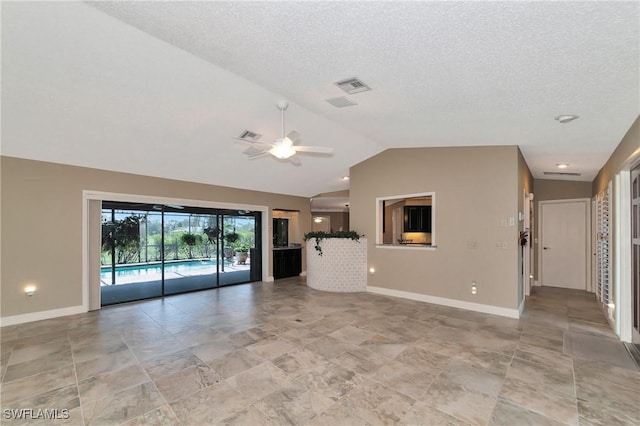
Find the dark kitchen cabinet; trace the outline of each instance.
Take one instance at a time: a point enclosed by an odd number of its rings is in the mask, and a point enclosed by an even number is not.
[[[273,247],[287,247],[289,243],[288,238],[288,232],[289,222],[288,218],[273,218]]]
[[[404,206],[404,232],[422,232],[431,233],[431,217],[432,213],[431,206],[423,206],[418,205],[414,206]]]
[[[301,248],[287,248],[285,249],[274,249],[273,254],[273,274],[275,279],[298,276],[302,270],[302,263]]]

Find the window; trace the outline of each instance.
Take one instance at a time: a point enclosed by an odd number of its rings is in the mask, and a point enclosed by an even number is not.
[[[435,248],[435,193],[431,192],[419,193],[376,198],[376,214],[377,218],[376,239],[376,245],[380,247],[425,249],[426,248]]]

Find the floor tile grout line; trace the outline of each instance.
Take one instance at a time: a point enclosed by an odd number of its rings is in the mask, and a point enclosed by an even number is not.
[[[82,425],[86,425],[86,423],[83,403],[82,400],[80,393],[80,389],[76,365],[77,365],[74,352],[75,351],[71,350],[72,361],[73,365],[74,374],[76,385],[76,389],[78,397],[79,409],[80,407],[80,412],[82,419]],[[70,341],[70,345],[71,347],[71,343]]]
[[[574,390],[578,390],[574,388],[576,388],[577,384],[576,380],[577,380],[575,368],[575,357],[571,357],[572,361],[572,373]],[[76,357],[74,357],[74,371],[76,379],[76,383],[78,386],[78,372],[76,368]],[[300,309],[303,310],[308,308],[299,303],[296,307],[296,309]],[[511,354],[511,364],[516,357],[515,353],[516,355],[515,349]],[[129,346],[129,343],[125,341],[128,350],[132,351],[131,346]],[[137,355],[134,354],[138,365],[140,365],[140,362]],[[346,310],[354,309],[354,307],[345,307]],[[304,347],[304,345],[300,344],[301,345],[296,345],[293,341],[294,346]],[[563,332],[568,332],[569,330],[564,328]],[[522,336],[522,329],[520,332],[520,336]],[[277,336],[281,336],[283,332],[279,332],[281,333]],[[155,383],[152,379],[151,381],[155,386]],[[146,312],[144,313],[148,316],[150,315]],[[286,336],[282,338],[286,340]],[[357,307],[357,304],[353,306]],[[322,335],[326,336],[326,333]],[[415,345],[415,342],[411,343]],[[334,362],[330,360],[330,362],[332,362],[333,363]],[[151,319],[153,320],[153,316]],[[147,372],[147,376],[148,378],[148,374]],[[299,299],[295,299],[298,300],[299,302]],[[154,322],[157,323],[157,321]],[[386,309],[385,312],[387,311]],[[146,373],[146,368],[145,371]],[[157,390],[157,385],[156,388]]]
[[[125,423],[133,419],[141,416],[147,413],[158,409],[163,405],[167,405],[171,408],[169,404],[164,396],[157,387],[157,386],[144,367],[134,352],[124,338],[122,335],[123,342],[124,341],[127,348],[131,353],[135,360],[137,364],[142,370],[149,380],[149,381],[154,387],[164,402],[163,404],[135,417],[126,420],[120,424]],[[131,386],[125,389],[119,390],[117,393],[130,389],[134,388],[141,385],[137,385]]]

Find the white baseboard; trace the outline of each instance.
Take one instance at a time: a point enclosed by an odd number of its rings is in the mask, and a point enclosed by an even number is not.
[[[87,309],[81,305],[45,311],[42,311],[25,314],[4,317],[0,318],[0,327],[8,326],[54,318],[65,316],[78,314],[87,312]]]
[[[508,317],[516,319],[520,317],[520,311],[517,309],[511,309],[489,305],[480,304],[476,303],[427,295],[403,291],[377,287],[367,286],[367,292],[370,292],[385,295],[441,305],[473,311],[496,315]]]
[[[299,275],[299,276],[304,277],[308,276],[307,275],[307,272],[306,271],[302,271]]]
[[[262,281],[267,282],[272,282],[274,281],[274,277],[272,276],[267,277],[265,280]]]

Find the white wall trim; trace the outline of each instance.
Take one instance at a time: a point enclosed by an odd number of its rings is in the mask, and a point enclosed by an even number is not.
[[[432,251],[436,251],[437,247],[435,246],[418,246],[398,245],[380,244],[376,244],[374,247],[377,249],[403,250],[413,250]]]
[[[495,315],[519,319],[521,312],[517,309],[512,309],[458,300],[439,297],[416,293],[378,287],[367,286],[367,292],[402,298],[451,307]]]
[[[87,191],[83,191],[82,196],[82,251],[82,305],[86,312],[89,308],[89,297],[90,293],[89,288],[89,259],[88,255],[89,251],[89,201],[90,199]]]
[[[376,225],[376,233],[374,242],[377,247],[383,245],[383,237],[381,232],[382,228],[382,219],[381,206],[383,201],[413,198],[429,196],[431,197],[432,214],[432,226],[431,239],[432,247],[436,248],[436,201],[435,192],[420,192],[422,193],[417,193],[378,197],[375,199]]]
[[[632,342],[633,318],[632,306],[631,245],[631,174],[629,170],[623,170],[615,176],[613,191],[613,201],[612,205],[614,221],[613,234],[614,245],[613,243],[614,254],[612,263],[614,300],[613,315],[611,315],[612,307],[608,307],[609,319],[613,322],[614,329],[622,341]]]
[[[43,320],[65,316],[86,313],[87,309],[81,305],[76,306],[45,311],[36,312],[4,317],[0,318],[0,327],[2,327]]]
[[[524,312],[525,302],[526,298],[523,298],[523,299],[520,304],[518,309],[519,315],[523,315],[521,314]]]

